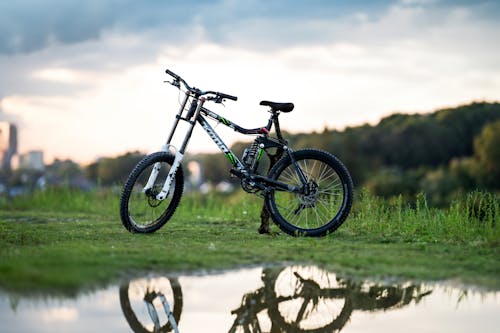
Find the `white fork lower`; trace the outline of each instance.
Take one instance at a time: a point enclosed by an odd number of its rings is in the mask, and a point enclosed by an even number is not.
[[[162,151],[168,152],[171,147],[175,152],[174,161],[160,193],[157,194],[156,197],[157,200],[163,200],[167,197],[178,167],[179,167],[184,155],[178,152],[175,146],[169,144],[162,147]],[[149,177],[148,181],[143,189],[144,194],[148,190],[152,188],[157,178],[161,168],[161,162],[156,162]]]
[[[172,165],[163,187],[161,191],[156,197],[157,200],[163,200],[168,196],[169,190],[171,186],[175,176],[175,174],[178,168],[179,167],[184,155],[176,150],[174,161]]]

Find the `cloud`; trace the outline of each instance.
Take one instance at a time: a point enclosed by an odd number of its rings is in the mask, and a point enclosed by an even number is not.
[[[307,44],[345,42],[354,39],[372,39],[377,31],[367,30],[386,20],[388,13],[400,17],[391,28],[386,30],[378,38],[399,36],[406,33],[422,34],[439,25],[449,16],[449,12],[459,8],[470,10],[493,21],[500,10],[500,5],[486,1],[459,1],[411,0],[391,1],[385,0],[363,1],[338,1],[318,0],[304,1],[226,0],[179,0],[161,1],[147,0],[143,1],[123,0],[108,1],[90,0],[83,2],[76,0],[20,0],[16,1],[5,1],[0,4],[0,54],[14,54],[35,52],[57,44],[75,44],[101,39],[108,34],[150,36],[158,42],[192,43],[194,38],[204,42],[213,42],[225,45],[272,48]]]
[[[20,0],[16,1],[4,1],[0,6],[0,54],[14,54],[34,52],[56,44],[73,44],[101,38],[106,31],[118,31],[126,33],[153,33],[165,40],[184,42],[198,26],[208,33],[202,36],[212,41],[225,42],[238,38],[234,31],[245,30],[260,22],[265,23],[261,30],[262,34],[259,39],[269,45],[269,37],[276,38],[275,42],[282,43],[283,39],[269,32],[282,29],[292,29],[298,31],[304,21],[330,21],[338,19],[362,8],[373,13],[382,9],[388,1],[357,1],[347,5],[342,2],[319,0],[305,2],[250,0],[242,1],[226,0],[212,1],[188,0],[156,1],[152,0],[140,1],[126,0],[110,1],[90,0],[83,2],[76,0],[46,0],[42,1],[32,0]],[[307,29],[302,33],[297,34],[294,38],[303,41],[314,36]],[[267,30],[268,25],[274,25],[275,29]],[[293,38],[286,38],[286,42],[290,43]]]
[[[93,82],[78,79],[67,81],[48,79],[47,70],[63,72],[88,72],[94,75],[106,75],[136,64],[153,63],[164,48],[174,46],[186,53],[200,44],[216,44],[222,47],[242,49],[267,55],[287,49],[349,46],[365,50],[393,49],[417,50],[427,48],[437,55],[455,55],[456,61],[470,61],[470,66],[481,69],[498,68],[499,45],[495,43],[499,22],[489,18],[488,13],[497,12],[500,5],[479,1],[475,2],[421,1],[352,1],[348,2],[319,0],[304,2],[251,0],[187,1],[111,1],[89,0],[85,2],[75,0],[3,1],[0,5],[0,71],[2,75],[0,90],[4,96],[15,94],[48,95],[52,94],[67,95],[87,89]],[[351,70],[373,70],[371,64],[360,61]],[[426,63],[414,70],[426,71]]]
[[[5,112],[2,103],[3,105],[3,99],[0,98],[0,122],[6,121],[7,122],[14,122],[14,123],[18,120],[16,116],[10,114]]]
[[[37,1],[19,0],[21,1],[8,1],[2,2],[0,13],[0,52],[7,54],[30,52],[45,48],[49,45],[57,42],[66,43],[74,43],[97,38],[105,27],[114,23],[110,2],[102,1],[86,1],[84,6],[80,1],[59,1],[55,0]]]
[[[164,134],[163,120],[169,111],[177,109],[177,94],[160,83],[166,78],[163,70],[168,67],[203,89],[220,90],[240,97],[237,104],[229,103],[221,114],[242,125],[259,126],[266,115],[257,104],[261,99],[296,102],[296,112],[283,118],[283,127],[293,131],[320,129],[325,125],[339,128],[379,119],[381,115],[396,111],[423,111],[483,98],[492,100],[499,97],[500,77],[500,44],[496,43],[499,22],[492,13],[498,13],[498,5],[486,2],[412,1],[337,1],[315,0],[305,2],[250,0],[188,1],[96,1],[57,0],[0,2],[0,91],[3,97],[1,117],[18,116],[24,147],[48,147],[54,156],[69,156],[76,151],[86,161],[94,156],[135,149],[156,149]],[[206,138],[201,133],[200,149],[206,147]],[[197,147],[194,136],[191,149]]]
[[[213,13],[212,3],[218,6],[216,1],[197,1],[193,0],[183,1],[160,1],[148,0],[144,1],[122,0],[109,1],[93,0],[88,0],[84,2],[77,0],[20,0],[16,1],[5,1],[0,4],[0,54],[15,54],[35,52],[56,44],[71,44],[100,39],[108,31],[118,31],[128,34],[132,32],[140,34],[161,28],[161,35],[175,41],[180,32],[178,28],[190,26],[197,13]]]

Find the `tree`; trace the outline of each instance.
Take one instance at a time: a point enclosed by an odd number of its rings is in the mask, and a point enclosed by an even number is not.
[[[75,162],[71,160],[60,160],[56,159],[52,164],[46,166],[45,175],[48,185],[53,186],[75,187],[82,188],[87,188],[89,185],[85,179],[84,174],[80,165]]]
[[[479,177],[481,181],[486,187],[498,189],[500,188],[500,121],[497,121],[484,127],[481,133],[474,139],[474,155],[479,166]]]
[[[115,157],[102,158],[87,167],[86,174],[92,181],[102,185],[111,185],[125,182],[128,176],[137,163],[144,157],[144,154],[137,152],[131,152]]]

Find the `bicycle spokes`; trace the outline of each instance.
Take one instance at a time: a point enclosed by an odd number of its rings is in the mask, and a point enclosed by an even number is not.
[[[301,160],[296,162],[306,178],[307,182],[302,188],[301,193],[277,192],[274,194],[276,202],[283,217],[291,223],[297,226],[307,228],[316,228],[323,225],[332,219],[331,212],[336,212],[340,209],[344,192],[343,186],[338,174],[327,164],[323,162],[315,160]],[[294,167],[290,165],[281,174],[278,180],[287,184],[299,187],[301,186],[301,180]]]

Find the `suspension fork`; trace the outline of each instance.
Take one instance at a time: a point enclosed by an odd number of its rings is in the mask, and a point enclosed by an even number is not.
[[[158,293],[157,296],[161,300],[164,310],[164,311],[167,316],[167,318],[171,325],[175,333],[179,332],[176,320],[166,298],[162,293]],[[153,299],[149,300],[144,299],[146,306],[151,319],[154,324],[154,331],[159,332],[161,328],[160,320],[158,314],[158,312],[155,307],[153,303]]]
[[[174,122],[168,137],[166,143],[162,148],[163,151],[166,151],[167,147],[170,143],[173,137],[178,124],[180,119],[182,118],[182,114],[189,99],[190,95],[191,94],[187,91],[186,91],[184,99],[175,118]]]
[[[194,101],[198,101],[195,112],[190,119],[182,118],[182,113],[184,110],[190,95],[187,91],[185,98],[176,116],[172,129],[165,145],[162,147],[162,151],[166,152],[173,148],[174,152],[174,160],[165,181],[161,191],[156,196],[156,200],[163,200],[167,197],[176,172],[180,165],[183,159],[185,150],[190,139],[200,111],[205,101],[205,98],[199,98],[194,96]],[[189,123],[189,127],[180,149],[177,149],[174,145],[170,144],[179,121],[181,119],[186,121]],[[156,162],[147,183],[143,190],[145,192],[152,188],[161,168],[161,162]]]

